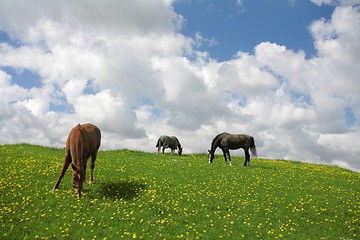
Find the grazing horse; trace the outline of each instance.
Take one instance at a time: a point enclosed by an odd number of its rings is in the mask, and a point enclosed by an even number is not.
[[[231,134],[224,132],[225,133],[218,134],[213,140],[211,144],[211,148],[212,149],[208,150],[209,154],[209,163],[213,163],[212,162],[214,158],[214,154],[217,147],[221,148],[223,152],[224,160],[225,158],[225,163],[227,163],[227,159],[226,155],[228,155],[231,166],[231,161],[230,154],[229,150],[235,150],[241,148],[243,148],[245,153],[245,159],[244,166],[250,166],[250,155],[248,150],[250,149],[251,153],[255,158],[257,154],[254,139],[253,137],[248,135],[242,134]]]
[[[76,193],[80,198],[81,194],[82,188],[86,175],[86,169],[87,159],[91,156],[90,173],[90,184],[94,183],[93,182],[93,171],[98,149],[100,148],[101,134],[99,128],[92,124],[89,123],[80,125],[80,123],[72,129],[67,139],[66,146],[66,154],[62,168],[57,181],[52,190],[58,189],[60,182],[69,166],[70,162],[73,170],[72,177],[73,186]]]
[[[160,152],[161,146],[163,155],[166,148],[170,148],[171,149],[171,153],[173,153],[176,148],[178,148],[178,154],[181,155],[182,153],[183,148],[182,148],[180,143],[178,139],[174,136],[161,136],[158,140],[156,146],[158,149],[158,155]]]

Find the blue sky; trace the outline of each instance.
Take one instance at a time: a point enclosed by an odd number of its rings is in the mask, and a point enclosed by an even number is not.
[[[222,61],[230,59],[239,51],[252,53],[255,46],[264,41],[274,42],[287,47],[295,51],[305,51],[306,56],[310,57],[317,54],[314,48],[313,38],[310,33],[308,28],[313,21],[322,18],[329,19],[335,7],[327,5],[318,6],[309,1],[299,1],[279,0],[275,1],[259,0],[251,0],[243,1],[240,5],[236,5],[235,1],[220,1],[198,0],[196,1],[180,1],[174,4],[175,11],[181,14],[186,20],[183,28],[181,32],[188,36],[192,36],[200,32],[204,38],[215,40],[217,44],[213,46],[205,44],[200,48],[209,52],[212,57]]]
[[[278,0],[274,1],[246,0],[211,1],[199,0],[110,1],[68,0],[59,1],[37,0],[29,2],[20,0],[0,0],[0,143],[30,143],[50,146],[63,147],[70,129],[78,123],[91,122],[99,126],[103,134],[101,149],[132,149],[152,152],[158,137],[162,135],[177,135],[186,153],[206,153],[213,138],[220,132],[245,133],[254,136],[259,157],[273,159],[285,159],[340,166],[360,172],[360,148],[353,147],[360,137],[360,72],[358,67],[360,63],[360,0]],[[233,156],[243,156],[243,151],[232,151]]]

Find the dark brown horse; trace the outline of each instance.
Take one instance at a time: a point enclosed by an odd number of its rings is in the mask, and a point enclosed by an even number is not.
[[[57,181],[52,190],[58,189],[60,182],[69,166],[70,162],[73,170],[72,177],[73,186],[76,193],[80,198],[81,194],[82,188],[86,175],[86,169],[87,159],[91,156],[90,173],[90,184],[94,183],[93,182],[93,171],[98,149],[100,148],[101,134],[99,128],[92,124],[89,123],[80,125],[80,123],[72,129],[67,139],[66,146],[66,154],[62,168]]]
[[[224,158],[226,163],[227,163],[227,157],[228,155],[230,164],[231,166],[231,161],[230,154],[229,150],[235,150],[241,148],[243,148],[245,153],[245,159],[244,166],[250,166],[250,159],[249,148],[252,154],[255,158],[257,154],[254,139],[253,137],[245,134],[230,134],[225,132],[220,134],[219,134],[213,139],[210,150],[208,150],[209,154],[209,163],[213,163],[212,162],[214,158],[214,154],[217,147],[221,148],[222,149]]]

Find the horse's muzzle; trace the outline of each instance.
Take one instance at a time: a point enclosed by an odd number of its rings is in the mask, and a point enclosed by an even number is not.
[[[79,196],[77,197],[81,197],[82,186],[74,185],[73,186],[73,187],[75,191],[75,193]]]

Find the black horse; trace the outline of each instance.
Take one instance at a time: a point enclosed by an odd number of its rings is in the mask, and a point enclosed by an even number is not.
[[[158,149],[158,155],[160,152],[162,146],[162,151],[163,155],[166,148],[170,148],[171,149],[171,153],[174,153],[175,150],[178,149],[178,154],[181,155],[182,155],[182,151],[183,149],[181,145],[179,140],[174,136],[168,136],[162,135],[158,140],[156,146]]]
[[[250,166],[250,159],[249,148],[254,158],[257,155],[254,138],[251,136],[244,134],[231,134],[224,132],[225,133],[218,134],[213,140],[211,146],[211,150],[208,150],[209,154],[209,163],[213,163],[212,162],[214,158],[214,154],[217,147],[221,148],[222,149],[225,161],[227,164],[227,159],[226,155],[228,155],[231,166],[231,161],[230,154],[229,150],[235,150],[243,147],[245,155],[245,159],[244,166]]]

